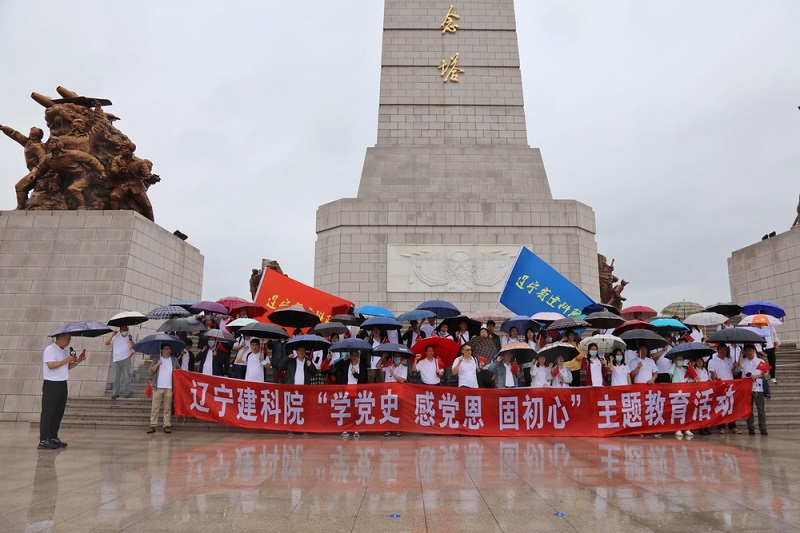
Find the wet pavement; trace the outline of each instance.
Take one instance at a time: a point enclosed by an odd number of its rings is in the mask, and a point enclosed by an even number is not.
[[[0,423],[0,445],[4,459],[0,465],[0,531],[284,531],[430,531],[434,532],[493,531],[800,531],[800,430],[772,431],[769,436],[719,435],[682,440],[666,435],[662,438],[469,438],[409,435],[388,437],[372,435],[342,441],[338,436],[288,436],[284,434],[183,432],[147,434],[143,431],[63,429],[61,436],[70,446],[62,451],[37,451],[37,433],[29,424]]]

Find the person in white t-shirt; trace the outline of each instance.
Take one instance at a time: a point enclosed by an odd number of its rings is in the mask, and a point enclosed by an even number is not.
[[[477,374],[478,370],[478,362],[472,355],[472,348],[469,344],[465,344],[460,347],[459,358],[458,356],[452,368],[452,373],[458,375],[458,387],[478,388]]]
[[[552,363],[546,365],[546,359],[544,355],[538,355],[535,363],[531,368],[531,388],[538,388],[549,387],[552,379],[552,375],[551,372],[553,367]]]
[[[564,388],[569,387],[573,379],[573,374],[571,370],[564,365],[563,357],[557,355],[556,360],[556,366],[551,370],[552,378],[551,387]]]
[[[131,398],[130,385],[130,381],[131,367],[134,354],[133,348],[134,341],[130,334],[127,326],[121,326],[118,331],[113,332],[105,341],[106,346],[112,345],[112,364],[114,368],[114,380],[112,386],[112,392],[111,399],[117,399],[121,394],[126,398]]]
[[[747,420],[748,434],[755,435],[754,412],[758,411],[758,424],[761,435],[768,436],[765,409],[764,380],[768,374],[758,367],[765,362],[756,356],[756,348],[754,344],[745,344],[743,351],[742,368],[743,378],[748,378],[752,380],[752,400],[753,408],[750,415]]]
[[[436,322],[436,317],[429,317],[427,322],[422,324],[419,329],[424,332],[426,339],[434,335],[435,328]]]
[[[50,345],[43,351],[43,370],[42,407],[40,421],[40,441],[37,449],[55,449],[67,447],[67,443],[61,441],[58,435],[67,401],[69,371],[87,358],[84,349],[78,357],[73,349],[67,349],[72,337],[68,334],[60,334],[55,337]]]
[[[433,346],[427,346],[425,349],[425,360],[421,355],[417,355],[412,367],[412,371],[419,372],[422,383],[428,385],[439,385],[444,372],[439,367],[438,362],[435,357],[435,350]]]
[[[171,433],[171,417],[173,405],[173,371],[180,368],[177,359],[172,356],[171,346],[167,343],[162,343],[160,350],[160,357],[150,365],[150,372],[156,376],[152,379],[152,394],[150,424],[146,432],[150,434],[155,433],[159,412],[163,405],[163,433]]]
[[[468,329],[468,322],[465,320],[463,320],[458,323],[458,328],[454,335],[455,340],[461,345],[468,343],[471,337],[470,333]]]
[[[649,349],[644,345],[638,347],[637,351],[638,359],[634,362],[635,366],[631,371],[634,383],[652,385],[656,380],[658,373],[658,369],[655,362],[649,356]]]
[[[613,353],[609,359],[609,367],[611,371],[611,386],[622,386],[631,385],[631,372],[624,360],[624,351],[618,348]]]
[[[243,357],[250,349],[250,336],[239,336],[235,344],[233,345],[232,350],[235,355],[233,366],[234,372],[234,378],[239,379],[244,379],[247,371],[247,365],[244,361]]]
[[[728,346],[720,343],[717,347],[717,352],[709,361],[707,367],[709,373],[712,380],[723,380],[725,381],[734,379],[734,373],[741,368],[741,362],[737,363],[732,360]],[[731,433],[738,434],[742,432],[736,426],[736,421],[718,426],[718,430],[719,434],[726,434],[726,427]]]
[[[247,381],[262,383],[265,381],[265,374],[264,373],[265,367],[270,367],[269,363],[269,359],[262,351],[260,340],[256,338],[251,338],[249,345],[249,349],[243,354],[237,355],[236,364],[244,365],[245,369],[245,374],[243,379]]]

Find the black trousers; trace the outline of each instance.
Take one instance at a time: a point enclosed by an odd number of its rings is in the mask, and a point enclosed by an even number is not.
[[[774,379],[776,374],[776,353],[775,348],[764,349],[768,359],[768,364],[772,367],[769,372],[771,378]]]
[[[67,381],[52,381],[44,380],[42,390],[42,406],[40,422],[40,440],[48,440],[57,438],[66,405],[68,390]]]

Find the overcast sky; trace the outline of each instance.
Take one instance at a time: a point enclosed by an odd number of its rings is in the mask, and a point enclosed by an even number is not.
[[[3,58],[0,80],[0,122],[26,132],[31,125],[44,126],[43,109],[29,98],[31,90],[54,96],[58,84],[86,95],[112,99],[118,127],[137,144],[137,155],[152,160],[163,181],[149,190],[158,223],[170,231],[181,229],[205,256],[204,298],[248,294],[249,271],[264,258],[277,259],[288,275],[312,285],[316,206],[356,193],[366,147],[376,143],[383,4],[378,0],[320,1],[104,1],[0,0],[0,48]],[[616,260],[616,273],[628,281],[627,302],[660,308],[674,300],[693,300],[705,305],[730,298],[726,260],[732,251],[758,241],[766,232],[787,230],[794,219],[800,188],[800,67],[800,2],[735,0],[605,1],[517,0],[517,21],[530,145],[541,148],[554,197],[577,199],[595,208],[598,251]],[[14,184],[26,171],[20,146],[0,136],[1,210],[15,207]]]

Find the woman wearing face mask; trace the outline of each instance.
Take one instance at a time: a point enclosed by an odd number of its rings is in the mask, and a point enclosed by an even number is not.
[[[605,358],[599,353],[598,346],[593,343],[588,346],[588,358],[585,362],[584,369],[586,373],[586,386],[593,387],[601,387],[605,385],[608,370]]]
[[[709,374],[705,366],[705,359],[701,358],[697,358],[689,361],[688,366],[689,368],[693,368],[695,376],[694,381],[697,382],[705,382],[710,381]],[[711,435],[711,427],[703,427],[698,432],[699,435]]]
[[[667,371],[672,383],[683,383],[689,381],[693,381],[693,379],[687,379],[687,369],[684,365],[684,360],[682,356],[677,356]],[[675,437],[679,439],[684,437],[691,438],[694,436],[689,428],[684,431],[679,430],[675,432]],[[689,373],[690,376],[694,376],[697,372]]]
[[[383,368],[385,376],[384,383],[405,383],[407,380],[408,372],[408,368],[403,359],[400,355],[394,354],[391,358],[391,363]],[[383,436],[391,436],[391,432],[386,431]],[[386,354],[381,360],[382,363],[390,354]],[[401,432],[396,432],[395,436],[401,436]]]
[[[631,385],[631,377],[629,368],[624,361],[624,351],[618,348],[614,350],[613,354],[609,362],[611,370],[611,386],[622,386]]]

